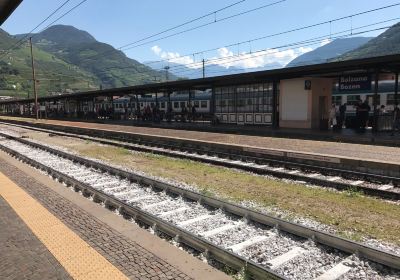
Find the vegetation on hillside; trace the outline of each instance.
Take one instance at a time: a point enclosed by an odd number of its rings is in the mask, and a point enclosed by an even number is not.
[[[400,23],[397,23],[381,34],[367,43],[363,45],[356,49],[346,53],[334,59],[335,61],[355,59],[388,55],[395,54],[400,54]]]
[[[55,25],[33,37],[36,76],[39,95],[46,95],[91,90],[103,88],[119,87],[154,82],[156,76],[161,82],[165,76],[164,72],[154,70],[132,59],[126,57],[124,53],[115,49],[110,45],[96,41],[89,33],[77,29],[71,26]],[[0,96],[27,97],[32,95],[33,89],[30,48],[27,40],[21,45],[6,53],[24,34],[13,36],[0,29]],[[171,80],[176,76],[170,75]]]
[[[47,95],[52,92],[63,92],[67,90],[92,89],[97,88],[99,81],[94,75],[60,59],[34,46],[33,50],[35,61],[37,88],[40,95]],[[4,95],[20,97],[26,97],[32,94],[33,89],[32,78],[31,57],[29,45],[25,43],[8,52],[5,51],[9,49],[19,41],[0,29],[0,50],[2,50],[0,57],[0,95]]]
[[[77,66],[95,75],[101,82],[103,88],[118,87],[154,82],[156,76],[158,80],[164,80],[165,75],[164,72],[158,71],[144,65],[135,60],[129,58],[122,52],[107,44],[96,41],[89,33],[77,29],[71,26],[57,25],[51,27],[34,37],[34,42],[37,46],[58,58]]]

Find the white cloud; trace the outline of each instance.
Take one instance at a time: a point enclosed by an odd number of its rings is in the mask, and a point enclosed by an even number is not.
[[[329,39],[325,39],[321,41],[320,46],[323,46],[331,42],[333,40]]]
[[[157,56],[161,58],[169,61],[174,63],[183,64],[190,68],[195,68],[193,69],[201,68],[203,64],[199,63],[193,63],[195,62],[193,58],[189,56],[181,56],[179,53],[175,52],[167,52],[162,50],[159,46],[155,45],[151,49]]]
[[[161,51],[162,51],[160,47],[156,45],[151,48],[151,49],[156,55],[160,55]]]
[[[231,67],[246,68],[251,68],[262,67],[269,64],[280,64],[282,67],[298,56],[312,50],[310,47],[302,47],[284,50],[268,49],[251,53],[242,52],[238,54],[227,48],[224,47],[217,50],[217,56],[211,57],[207,59],[207,64],[215,64],[227,68]],[[203,64],[200,62],[195,63],[194,58],[187,56],[182,56],[176,52],[168,52],[164,51],[158,46],[153,46],[151,49],[156,55],[163,59],[167,59],[171,62],[182,64],[194,69],[201,68]]]
[[[252,53],[243,52],[238,55],[226,48],[220,48],[218,51],[218,57],[214,57],[210,60],[217,59],[221,59],[215,61],[215,64],[218,64],[227,68],[234,66],[234,67],[245,68],[251,68],[262,67],[269,64],[278,64],[283,66],[285,65],[298,56],[304,53],[308,52],[313,49],[309,47],[299,47],[301,48],[289,49],[285,50],[269,49]],[[210,63],[214,63],[211,60]]]

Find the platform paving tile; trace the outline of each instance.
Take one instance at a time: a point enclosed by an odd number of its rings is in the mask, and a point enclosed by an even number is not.
[[[2,172],[28,193],[96,250],[128,277],[132,279],[191,279],[191,278],[155,255],[149,252],[133,241],[129,240],[121,234],[70,202],[45,186],[29,177],[24,173],[15,167],[0,159],[0,172]],[[5,245],[1,241],[0,248]],[[4,273],[12,274],[8,270]],[[20,239],[29,241],[29,239],[21,238]],[[25,279],[34,279],[29,277]],[[61,277],[56,279],[65,279]],[[54,259],[57,264],[58,262]]]
[[[4,280],[19,279],[30,279],[34,280],[49,279],[72,279],[66,271],[42,243],[19,217],[4,199],[0,196],[0,279]]]

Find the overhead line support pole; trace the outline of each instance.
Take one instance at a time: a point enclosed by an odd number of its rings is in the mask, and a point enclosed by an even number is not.
[[[35,103],[35,111],[36,119],[38,119],[39,118],[38,101],[37,93],[36,88],[36,82],[35,73],[34,60],[33,53],[32,42],[32,38],[31,36],[29,40],[30,44],[31,59],[32,71],[33,89],[34,93]]]
[[[202,77],[205,78],[205,59],[203,59],[202,62]]]

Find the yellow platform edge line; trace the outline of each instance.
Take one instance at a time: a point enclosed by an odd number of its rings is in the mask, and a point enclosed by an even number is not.
[[[113,279],[128,279],[125,275],[76,234],[38,202],[3,174],[0,171],[0,194],[7,202],[24,222],[35,235],[47,248],[51,253],[74,279],[102,279],[106,280]]]

